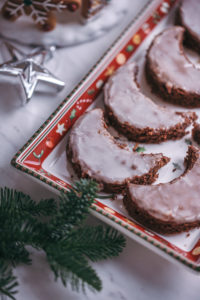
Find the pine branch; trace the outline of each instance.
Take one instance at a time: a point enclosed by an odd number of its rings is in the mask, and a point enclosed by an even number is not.
[[[90,289],[100,291],[102,287],[102,284],[94,269],[89,265],[87,259],[83,256],[78,253],[73,251],[74,250],[69,248],[71,247],[67,247],[67,249],[62,249],[64,248],[59,246],[53,247],[53,245],[46,250],[47,255],[47,259],[51,268],[54,273],[56,279],[60,278],[65,287],[69,281],[70,282],[72,289],[78,291],[80,290],[80,286],[84,290],[86,284]]]
[[[109,227],[105,227],[98,225],[100,226],[93,227],[85,226],[76,230],[71,232],[65,240],[64,243],[70,246],[73,252],[79,252],[80,255],[84,255],[91,261],[95,262],[99,260],[106,259],[119,255],[122,251],[125,246],[125,240],[122,235],[115,230]]]
[[[36,203],[27,195],[23,193],[15,191],[11,189],[5,188],[0,188],[0,238],[1,242],[0,251],[0,257],[3,257],[6,261],[10,261],[14,265],[21,263],[30,264],[29,252],[25,248],[26,245],[37,246],[38,233],[35,235],[35,229],[38,224],[38,220],[36,217],[49,215],[52,215],[55,210],[56,205],[54,199],[46,200],[42,200],[38,203]]]
[[[64,219],[66,223],[70,224],[73,226],[77,226],[84,220],[86,216],[89,212],[89,209],[94,200],[97,195],[98,190],[98,186],[96,182],[92,180],[81,179],[80,181],[76,182],[75,183],[72,187],[67,193],[68,194],[62,194],[60,198],[60,214],[62,215],[62,219]]]
[[[56,206],[55,200],[53,199],[42,200],[41,199],[39,203],[37,203],[30,198],[30,196],[25,194],[21,192],[15,191],[11,189],[5,188],[0,188],[0,216],[5,216],[5,212],[7,212],[11,217],[24,218],[31,216],[42,216],[40,215],[48,216],[53,214],[55,210]],[[0,222],[2,221],[0,217]]]
[[[101,282],[93,269],[88,265],[87,260],[88,259],[94,262],[103,259],[107,259],[119,255],[125,245],[125,241],[122,235],[119,234],[114,230],[110,228],[105,228],[101,226],[94,227],[84,227],[73,230],[66,238],[55,244],[54,243],[45,249],[50,266],[55,275],[56,278],[60,277],[65,286],[67,281],[71,281],[71,284],[76,291],[81,283],[84,289],[86,283],[91,288],[97,290],[101,290]]]
[[[0,294],[3,294],[14,300],[14,294],[18,293],[17,292],[15,288],[19,285],[18,284],[15,276],[13,275],[11,267],[5,262],[1,259],[0,262]]]
[[[66,236],[66,234],[70,232],[74,227],[80,225],[84,221],[86,217],[89,212],[89,209],[96,196],[97,196],[98,186],[96,182],[91,180],[81,179],[80,181],[76,182],[72,187],[65,195],[63,192],[59,198],[59,204],[57,208],[58,209],[54,211],[54,215],[49,219],[48,223],[40,223],[38,228],[38,232],[43,232],[42,236],[46,238],[41,241],[45,248],[45,243],[53,242],[52,241],[53,238],[55,242]]]
[[[74,185],[66,194],[62,194],[59,199],[59,204],[52,199],[42,200],[36,204],[29,196],[19,192],[7,189],[0,189],[0,259],[0,270],[1,274],[0,281],[0,292],[8,295],[14,300],[15,287],[17,286],[16,278],[13,276],[11,266],[15,266],[20,263],[30,264],[31,260],[26,246],[30,245],[35,248],[46,252],[46,256],[51,268],[54,273],[56,279],[60,278],[65,286],[69,282],[74,290],[78,290],[82,287],[83,291],[87,285],[91,289],[99,291],[101,288],[101,281],[93,268],[89,265],[88,260],[95,261],[102,259],[106,259],[118,255],[121,251],[125,244],[124,238],[114,230],[100,226],[94,227],[82,226],[91,205],[97,195],[98,187],[96,182],[84,179],[77,182]]]

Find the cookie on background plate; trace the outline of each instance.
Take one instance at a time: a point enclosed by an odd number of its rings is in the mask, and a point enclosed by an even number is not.
[[[107,33],[112,27],[119,25],[122,19],[128,11],[128,0],[118,1],[120,0],[112,0],[93,18],[87,22],[83,20],[81,8],[72,13],[67,10],[59,12],[50,12],[54,13],[53,24],[54,30],[46,32],[39,30],[35,25],[31,17],[24,14],[13,23],[2,17],[0,17],[0,22],[1,34],[5,37],[27,45],[55,45],[61,47],[78,44],[93,40],[98,37]],[[0,9],[5,2],[0,1]],[[42,0],[35,0],[32,2],[39,2]],[[50,2],[59,2],[55,0],[50,0]],[[89,5],[89,9],[94,6]],[[24,2],[23,0],[14,0]],[[13,2],[13,0],[7,0],[8,1]],[[66,0],[69,4],[70,0]],[[81,0],[74,0],[76,2]]]

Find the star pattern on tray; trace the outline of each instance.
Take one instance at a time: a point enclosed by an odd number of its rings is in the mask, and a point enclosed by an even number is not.
[[[67,130],[66,129],[64,125],[64,123],[60,124],[58,122],[56,133],[60,134],[62,137],[63,133]]]

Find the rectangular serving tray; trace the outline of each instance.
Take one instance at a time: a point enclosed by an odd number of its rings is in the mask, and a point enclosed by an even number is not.
[[[67,161],[65,150],[67,142],[68,131],[76,120],[88,109],[95,106],[102,106],[103,95],[102,90],[103,85],[109,76],[129,59],[137,61],[141,70],[143,69],[145,52],[153,36],[164,28],[173,24],[174,12],[177,1],[167,0],[156,0],[147,2],[137,16],[121,34],[84,78],[66,98],[48,119],[22,148],[17,153],[10,163],[16,168],[31,176],[52,189],[55,192],[62,191],[66,191],[70,186],[74,177],[73,171]],[[148,230],[129,217],[122,204],[121,200],[114,201],[110,199],[104,200],[97,199],[91,208],[91,213],[108,224],[157,253],[171,261],[181,264],[196,272],[200,272],[200,229],[195,229],[189,232],[178,234],[171,236],[162,236]],[[161,145],[143,145],[147,150],[147,152],[162,152],[168,156],[173,157],[172,162],[162,169],[160,173],[161,181],[168,181],[180,175],[183,171],[183,160],[187,147],[188,139],[184,139],[180,142],[168,142]],[[140,81],[142,81],[142,87],[147,94],[151,93],[148,88],[142,75],[140,75]],[[180,167],[174,172],[170,171],[178,160]],[[159,100],[154,97],[155,101]]]

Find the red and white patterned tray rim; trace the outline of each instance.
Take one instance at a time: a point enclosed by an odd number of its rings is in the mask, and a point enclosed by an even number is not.
[[[60,191],[65,191],[70,187],[69,183],[64,181],[43,169],[42,164],[51,152],[64,137],[73,124],[85,111],[96,98],[101,91],[103,85],[107,79],[113,72],[127,61],[138,48],[149,34],[169,12],[177,1],[171,0],[156,0],[154,1],[149,1],[137,16],[105,53],[84,78],[65,99],[56,110],[14,157],[11,162],[13,166],[22,171],[33,176],[43,182]],[[108,218],[114,226],[118,225],[117,228],[120,228],[130,236],[131,233],[139,238],[144,245],[154,247],[173,258],[196,271],[200,273],[200,239],[191,251],[187,252],[177,247],[154,233],[148,231],[144,228],[104,204],[97,201],[91,207],[104,218]]]

